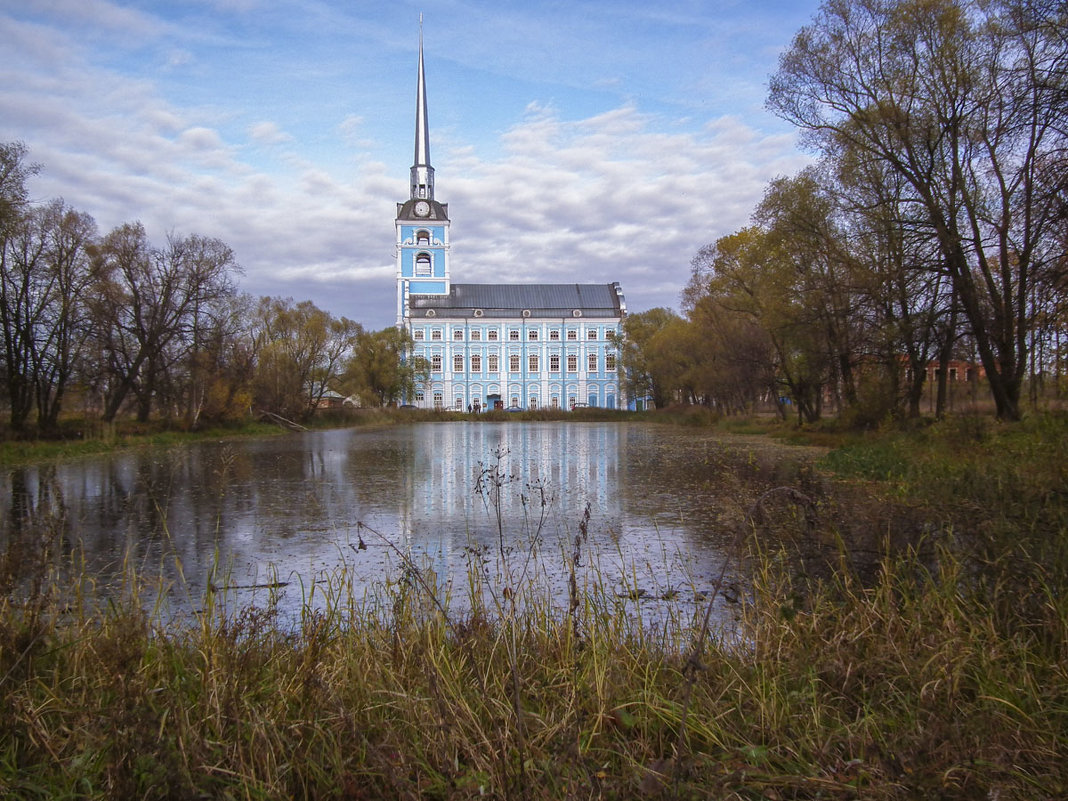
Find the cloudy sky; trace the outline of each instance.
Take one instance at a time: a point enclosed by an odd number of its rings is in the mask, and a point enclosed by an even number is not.
[[[764,110],[767,81],[781,51],[817,10],[818,0],[419,0],[0,0],[0,141],[22,140],[43,169],[30,186],[36,201],[59,197],[95,218],[101,231],[138,219],[160,245],[169,231],[218,237],[233,247],[243,268],[242,291],[304,300],[377,329],[394,323],[394,204],[407,198],[413,147],[419,16],[422,12],[436,199],[449,204],[452,221],[451,275],[457,282],[621,282],[631,311],[677,305],[696,249],[743,226],[768,181],[808,163],[791,128]]]

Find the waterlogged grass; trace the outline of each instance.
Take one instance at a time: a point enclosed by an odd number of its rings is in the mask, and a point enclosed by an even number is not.
[[[955,417],[921,428],[904,431],[884,431],[841,438],[825,461],[828,467],[843,475],[904,482],[910,492],[926,491],[924,495],[949,491],[971,495],[984,493],[990,488],[979,483],[992,478],[995,486],[1012,476],[1013,485],[1045,492],[1049,487],[1067,487],[1068,469],[1063,458],[1068,439],[1068,415],[1042,415],[1014,424],[1003,424],[985,417]]]
[[[954,418],[919,430],[907,432],[883,432],[844,443],[822,459],[822,465],[844,479],[873,482],[872,493],[887,498],[896,498],[926,511],[929,518],[954,529],[964,545],[985,547],[994,557],[1008,547],[1028,549],[1037,558],[1036,548],[1045,552],[1038,560],[1066,565],[1065,542],[1068,529],[1068,460],[1064,459],[1068,440],[1068,416],[1047,414],[1012,425],[1000,424],[988,418],[968,417]]]

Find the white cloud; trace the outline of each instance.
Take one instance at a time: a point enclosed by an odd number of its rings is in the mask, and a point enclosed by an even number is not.
[[[0,86],[0,141],[22,139],[45,168],[32,187],[36,199],[59,196],[97,218],[102,231],[137,218],[158,241],[170,231],[218,236],[232,246],[246,271],[241,287],[254,294],[278,294],[311,301],[377,329],[394,321],[394,204],[407,196],[412,114],[407,108],[415,75],[400,75],[403,113],[388,106],[398,76],[384,66],[368,80],[371,88],[316,118],[321,105],[303,105],[266,77],[261,84],[273,90],[246,102],[236,75],[210,69],[211,48],[241,37],[220,21],[213,45],[203,47],[172,24],[108,3],[52,0],[45,18],[59,20],[66,9],[83,16],[100,11],[92,26],[113,38],[125,31],[160,40],[161,53],[116,60],[80,40],[76,26],[19,21],[0,11],[0,39],[10,42]],[[524,89],[537,99],[517,98],[508,113],[475,135],[460,122],[438,128],[431,119],[438,197],[449,204],[453,223],[452,277],[456,282],[621,282],[631,310],[676,304],[688,276],[690,259],[699,247],[744,225],[769,180],[804,165],[790,135],[768,135],[739,116],[717,116],[706,123],[689,107],[690,120],[640,100],[603,101],[577,112],[574,102],[556,103],[552,85]],[[167,68],[168,59],[219,79],[219,95],[202,91]],[[217,0],[218,8],[251,8],[244,0]],[[359,55],[371,64],[379,51]]]
[[[768,137],[733,120],[721,120],[700,133],[664,131],[671,125],[628,106],[588,119],[569,122],[542,113],[519,124],[503,135],[507,154],[499,161],[480,161],[468,152],[461,153],[454,176],[449,160],[437,167],[438,197],[449,200],[453,223],[453,279],[457,281],[621,281],[632,310],[677,303],[677,295],[688,278],[689,260],[699,247],[744,225],[769,180],[779,174],[796,171],[806,160],[797,154],[789,137]]]
[[[293,137],[281,130],[276,123],[268,121],[264,121],[253,125],[249,129],[249,136],[254,140],[262,144],[278,144],[292,141]]]

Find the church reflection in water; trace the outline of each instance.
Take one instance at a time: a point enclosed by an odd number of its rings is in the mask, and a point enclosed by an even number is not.
[[[472,566],[495,582],[539,581],[553,593],[564,588],[577,534],[589,508],[589,537],[580,548],[583,570],[622,596],[637,582],[649,599],[665,587],[688,586],[717,571],[724,555],[697,521],[708,520],[707,503],[661,461],[675,449],[669,439],[694,436],[635,425],[588,423],[502,423],[462,422],[401,426],[376,430],[346,429],[246,441],[199,443],[169,450],[131,451],[56,465],[10,469],[0,487],[5,512],[0,529],[0,543],[11,555],[48,535],[58,547],[52,554],[76,554],[104,586],[132,563],[142,575],[163,577],[174,610],[199,605],[208,586],[228,586],[241,604],[268,583],[287,583],[282,602],[297,610],[314,583],[333,581],[341,568],[357,596],[402,577],[406,564],[432,568],[439,587],[451,587],[451,600],[462,604]]]

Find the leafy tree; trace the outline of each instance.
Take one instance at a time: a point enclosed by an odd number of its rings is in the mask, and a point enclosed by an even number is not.
[[[696,299],[696,305],[688,311],[689,324],[704,356],[698,372],[696,387],[704,401],[728,414],[743,412],[752,408],[754,404],[777,398],[776,360],[770,339],[765,331],[745,314],[732,310],[707,293]]]
[[[414,344],[406,330],[393,326],[375,332],[361,332],[357,338],[356,345],[345,372],[344,383],[364,404],[382,406],[397,402],[405,396],[412,397],[418,384],[425,384],[429,378],[430,366],[424,357],[409,357]]]
[[[839,388],[847,406],[855,406],[857,402],[855,371],[867,332],[862,307],[858,304],[860,273],[859,265],[851,251],[836,199],[824,187],[829,181],[811,168],[792,178],[780,178],[772,182],[754,215],[754,220],[764,228],[769,257],[785,261],[778,273],[782,280],[778,288],[790,302],[791,325],[806,327],[805,338],[814,341],[814,351],[823,350],[823,361],[831,368],[830,378],[837,397]]]
[[[644,361],[655,388],[654,397],[659,394],[661,405],[671,399],[689,403],[699,403],[705,400],[702,390],[706,384],[702,371],[707,362],[704,343],[695,327],[687,320],[677,315],[672,315],[656,330],[651,332],[644,346]]]
[[[291,299],[263,297],[253,318],[250,338],[255,359],[255,372],[252,383],[253,401],[257,409],[279,415],[288,419],[307,419],[319,405],[326,392],[341,383],[345,366],[363,328],[359,324],[345,318],[336,319],[309,301],[295,302]]]
[[[624,319],[622,336],[613,336],[613,341],[619,352],[627,394],[636,399],[651,398],[655,407],[663,407],[670,401],[675,387],[670,376],[671,366],[662,360],[663,350],[656,351],[652,346],[656,335],[678,319],[678,315],[669,309],[659,307],[629,315]]]
[[[776,400],[784,389],[795,403],[800,418],[812,422],[821,417],[823,391],[834,372],[824,332],[818,322],[819,309],[809,305],[792,256],[781,237],[774,237],[762,228],[750,227],[720,239],[712,246],[703,250],[704,258],[696,262],[687,295],[709,314],[736,314],[763,333],[750,332],[753,353],[761,353],[761,342],[766,337],[773,361],[761,371],[764,376],[774,374],[776,382]],[[699,286],[704,286],[705,299],[700,295]]]

